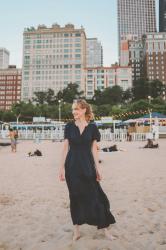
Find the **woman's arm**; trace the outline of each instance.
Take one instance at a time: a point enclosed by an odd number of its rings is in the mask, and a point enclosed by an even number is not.
[[[65,139],[63,143],[63,147],[61,155],[61,160],[60,164],[59,177],[60,181],[64,181],[65,179],[65,162],[68,151],[69,145],[68,139]]]
[[[100,171],[99,163],[98,154],[98,149],[99,147],[96,140],[94,140],[92,144],[92,152],[95,164],[97,179],[97,181],[100,181],[102,178]]]

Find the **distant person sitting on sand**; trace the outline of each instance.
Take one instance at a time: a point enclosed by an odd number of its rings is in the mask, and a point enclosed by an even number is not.
[[[159,146],[159,144],[158,143],[154,144],[153,145],[153,140],[151,139],[147,139],[147,144],[142,148],[158,148]]]
[[[10,143],[0,142],[0,146],[10,146],[12,144]]]
[[[109,152],[122,151],[127,151],[123,149],[118,149],[116,144],[112,145],[114,146],[107,147],[100,149],[104,152]]]
[[[42,152],[41,151],[37,149],[37,150],[33,152],[35,153],[29,152],[28,155],[31,156],[42,156]]]

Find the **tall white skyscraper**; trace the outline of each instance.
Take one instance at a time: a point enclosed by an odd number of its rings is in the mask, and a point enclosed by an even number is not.
[[[120,45],[121,37],[124,35],[135,35],[139,37],[141,40],[142,35],[143,35],[150,32],[156,32],[156,11],[155,0],[117,0],[118,8],[118,28],[119,44],[119,48],[120,50]]]
[[[43,91],[47,91],[49,87],[54,90],[55,94],[60,90],[66,87],[70,83],[75,83],[79,85],[80,90],[85,90],[85,85],[83,75],[83,70],[86,66],[86,37],[85,32],[83,28],[76,29],[73,24],[67,24],[64,28],[57,24],[54,24],[49,28],[44,25],[39,25],[37,29],[33,27],[25,29],[23,36],[23,61],[22,88],[22,100],[27,101],[33,98],[34,92]]]
[[[4,48],[0,48],[0,69],[4,69],[8,68],[9,64],[9,56],[10,54],[8,50]]]
[[[86,67],[99,67],[103,66],[103,51],[102,47],[101,42],[99,42],[97,38],[88,38],[86,41],[86,59],[87,59],[86,63]]]

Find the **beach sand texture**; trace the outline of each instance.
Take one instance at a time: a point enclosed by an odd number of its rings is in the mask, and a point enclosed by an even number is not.
[[[31,141],[21,141],[18,145],[18,153],[10,153],[10,147],[0,147],[0,250],[166,250],[166,140],[159,140],[160,145],[159,149],[139,149],[139,147],[145,145],[146,142],[123,142],[117,143],[118,147],[126,149],[126,152],[118,152],[108,153],[100,152],[101,165],[103,178],[101,184],[110,201],[111,210],[118,222],[111,227],[112,234],[117,238],[113,241],[105,239],[102,231],[96,229],[96,227],[85,225],[81,226],[81,239],[72,244],[72,232],[73,228],[70,215],[68,191],[65,182],[60,182],[58,178],[58,174],[62,144],[61,142],[44,141],[38,144]],[[36,149],[40,149],[43,153],[43,157],[28,157],[27,153]],[[106,146],[113,143],[107,142],[101,142],[101,146]]]

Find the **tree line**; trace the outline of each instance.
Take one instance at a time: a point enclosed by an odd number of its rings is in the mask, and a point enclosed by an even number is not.
[[[103,90],[96,90],[92,99],[87,101],[91,104],[96,117],[107,116],[113,116],[119,119],[127,119],[140,116],[140,114],[134,114],[134,111],[145,111],[149,109],[166,114],[166,105],[165,96],[166,90],[165,86],[158,80],[151,81],[140,79],[133,83],[133,87],[125,91],[119,86],[108,87]],[[59,105],[61,105],[61,119],[72,119],[71,107],[73,100],[78,98],[82,98],[86,99],[83,92],[79,90],[78,85],[74,83],[70,83],[67,87],[60,91],[55,95],[54,91],[51,88],[46,91],[35,92],[33,100],[26,103],[21,101],[21,102],[13,105],[10,111],[0,111],[0,120],[8,122],[9,121],[15,121],[19,118],[19,121],[32,121],[32,117],[37,116],[43,116],[47,118],[55,119],[59,119]]]

